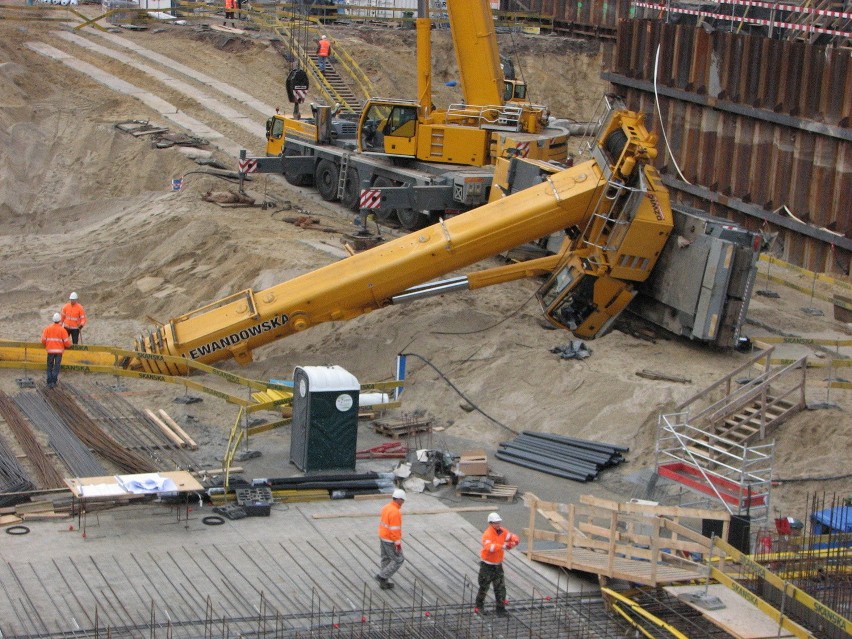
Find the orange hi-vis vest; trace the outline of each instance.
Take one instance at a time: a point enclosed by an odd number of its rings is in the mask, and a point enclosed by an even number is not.
[[[234,10],[237,6],[237,4],[236,0],[225,0],[225,8],[229,10]]]
[[[82,328],[87,322],[85,311],[82,305],[78,303],[74,304],[68,302],[63,307],[61,311],[61,317],[62,325],[67,329],[73,329]]]
[[[515,536],[505,528],[501,528],[499,534],[493,526],[489,525],[484,532],[482,536],[482,549],[480,555],[482,561],[488,564],[494,565],[498,565],[502,563],[504,558],[504,546],[507,542],[514,541]]]
[[[318,43],[318,50],[317,54],[322,57],[329,57],[331,45],[329,41],[325,39],[321,39]]]
[[[402,523],[401,506],[394,501],[390,501],[382,508],[380,516],[380,522],[378,530],[380,539],[389,542],[395,542],[401,540],[402,534]]]
[[[69,335],[65,328],[61,326],[57,321],[47,326],[42,333],[41,341],[48,353],[57,354],[62,354],[66,347],[71,347],[71,340]]]

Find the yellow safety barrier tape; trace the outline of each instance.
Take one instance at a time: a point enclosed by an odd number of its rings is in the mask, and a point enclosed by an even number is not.
[[[713,538],[714,547],[732,558],[736,562],[746,567],[777,589],[814,612],[825,620],[848,634],[852,634],[852,622],[827,607],[794,585],[782,579],[728,543],[718,538]],[[754,604],[781,623],[784,628],[804,639],[812,636],[810,632],[791,622],[791,627],[785,626],[786,618],[781,619],[778,611],[736,582],[731,578],[717,569],[711,567],[711,577],[724,584]],[[752,601],[757,600],[761,605]],[[806,634],[799,634],[802,630]]]

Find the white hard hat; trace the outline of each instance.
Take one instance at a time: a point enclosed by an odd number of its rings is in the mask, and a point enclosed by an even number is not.
[[[320,39],[328,39],[328,36],[326,35],[322,35],[322,38]]]
[[[398,499],[405,500],[406,498],[406,494],[404,490],[400,489],[396,489],[393,491],[392,498],[394,499]]]
[[[78,299],[78,295],[76,292],[72,292],[69,297],[70,300],[76,300]]]
[[[53,318],[52,319],[54,323],[59,322],[61,321],[61,317],[60,313],[57,312],[53,314]]]
[[[502,522],[502,518],[499,513],[495,512],[493,512],[488,515],[487,519],[488,523],[497,523]]]

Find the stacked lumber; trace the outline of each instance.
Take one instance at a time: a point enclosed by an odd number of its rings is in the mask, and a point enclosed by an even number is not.
[[[432,424],[431,420],[377,420],[372,423],[374,431],[379,434],[394,438],[406,437],[421,433],[429,433],[432,429]]]

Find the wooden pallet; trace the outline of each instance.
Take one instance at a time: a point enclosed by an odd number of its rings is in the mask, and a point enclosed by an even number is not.
[[[471,497],[478,497],[483,500],[490,499],[504,499],[508,502],[512,501],[517,493],[519,486],[502,484],[495,485],[490,493],[471,492],[461,491],[457,491],[457,495],[461,495]]]
[[[388,437],[397,438],[406,437],[417,434],[431,432],[432,426],[430,421],[416,421],[402,422],[380,421],[374,421],[372,425],[375,432]]]

